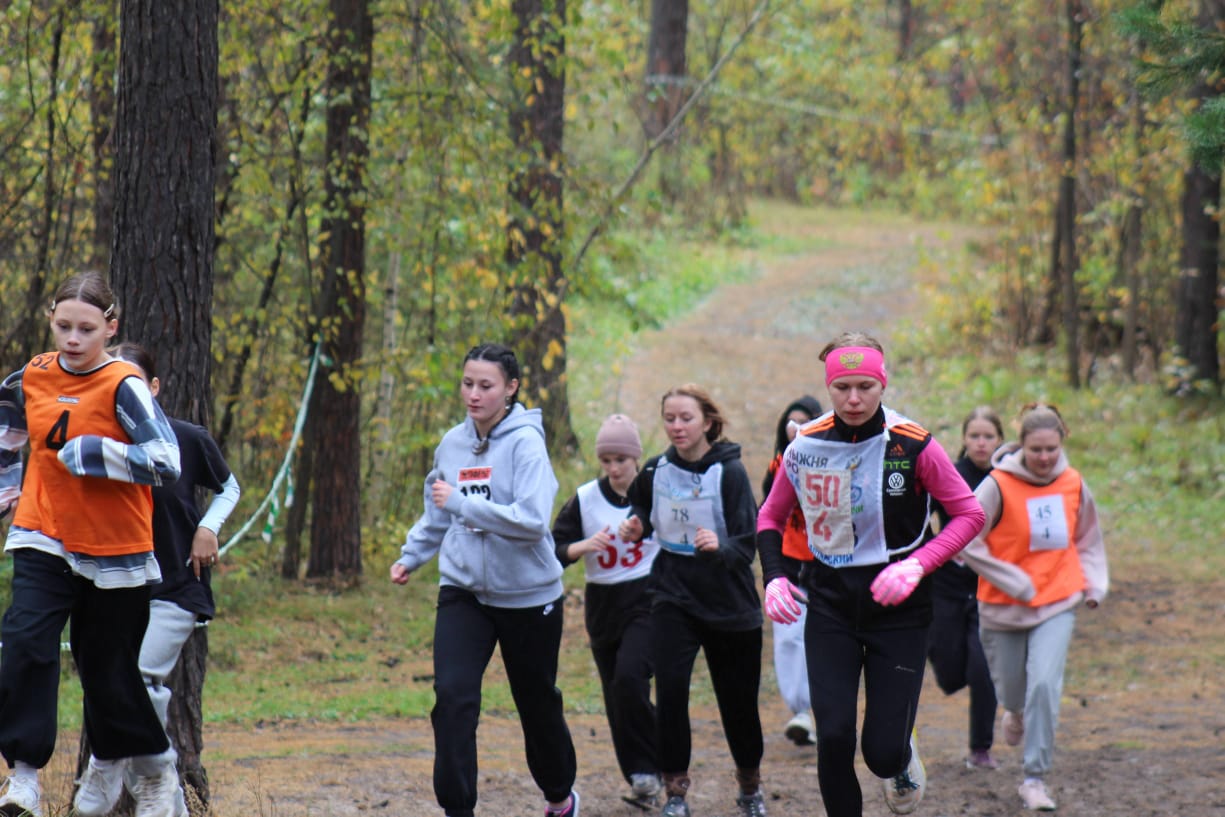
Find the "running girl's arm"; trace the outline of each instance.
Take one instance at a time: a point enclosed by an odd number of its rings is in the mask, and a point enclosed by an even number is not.
[[[757,508],[748,474],[739,458],[724,463],[721,486],[721,492],[728,537],[713,554],[722,560],[727,567],[734,568],[743,565],[751,565],[756,555]]]
[[[578,558],[570,558],[568,550],[571,544],[583,540],[582,529],[581,510],[577,494],[568,499],[559,512],[552,528],[552,533],[555,544],[555,552],[563,567],[567,566],[576,562]]]
[[[627,490],[627,497],[630,507],[627,517],[634,516],[642,523],[642,539],[648,539],[653,534],[653,527],[650,520],[653,506],[653,482],[655,469],[660,456],[656,456],[647,460],[643,467],[635,477]]]
[[[24,368],[11,374],[0,383],[0,518],[4,517],[16,503],[21,491],[23,468],[21,452],[28,440],[22,385]]]
[[[919,482],[928,493],[941,504],[949,517],[948,521],[935,536],[911,555],[922,564],[925,574],[929,574],[964,548],[983,528],[985,517],[982,507],[942,447],[934,439],[930,438],[916,459],[916,473]]]
[[[422,515],[409,530],[401,549],[401,557],[395,562],[410,572],[415,570],[437,554],[451,521],[451,515],[433,504],[431,491],[433,483],[444,476],[438,469],[438,462],[436,453],[433,467],[424,480],[423,496],[424,510]]]
[[[204,527],[216,534],[227,519],[239,500],[242,491],[232,472],[227,479],[223,482],[221,491],[215,494],[200,522],[198,527]]]
[[[759,510],[757,517],[757,547],[762,566],[763,581],[767,586],[771,580],[786,575],[782,553],[783,532],[796,504],[794,487],[785,475],[774,480],[769,494]]]
[[[149,485],[160,485],[174,481],[180,476],[180,457],[177,439],[168,421],[143,380],[135,375],[123,379],[116,393],[116,418],[133,441],[129,444],[119,440],[99,435],[83,435],[69,439],[58,453],[58,458],[73,475],[98,477],[124,482]]]
[[[985,537],[998,522],[1002,508],[1002,497],[996,480],[989,473],[975,490],[975,497],[979,502],[989,523],[961,552],[962,557],[970,568],[982,578],[1012,597],[1024,602],[1031,600],[1036,591],[1031,579],[1026,572],[1013,563],[992,556]]]
[[[1082,495],[1074,539],[1086,582],[1085,593],[1085,600],[1094,606],[1104,599],[1108,591],[1109,577],[1105,546],[1098,518],[1095,502],[1087,484],[1082,480]]]
[[[512,500],[509,504],[496,503],[482,496],[467,497],[458,490],[452,491],[443,508],[471,527],[482,529],[530,547],[537,546],[542,536],[549,535],[549,522],[557,489],[557,482],[549,461],[543,438],[536,433],[526,433],[505,442],[514,446],[511,480]]]

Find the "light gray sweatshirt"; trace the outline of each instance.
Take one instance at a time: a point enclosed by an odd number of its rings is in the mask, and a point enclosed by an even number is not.
[[[471,418],[447,431],[436,450],[433,465],[424,483],[425,512],[409,531],[397,562],[412,571],[439,553],[440,583],[471,591],[483,605],[510,608],[524,608],[547,605],[562,596],[562,567],[555,554],[550,526],[553,504],[558,485],[548,457],[540,411],[518,405],[491,431],[487,451],[474,453],[478,438]],[[431,485],[440,479],[457,486],[441,510],[431,500]]]
[[[1073,539],[1085,577],[1087,590],[1037,608],[1024,604],[995,604],[979,601],[980,619],[984,628],[1002,630],[1029,629],[1052,617],[1085,601],[1101,602],[1107,594],[1109,579],[1105,548],[1093,496],[1082,478],[1080,506]],[[1035,597],[1036,589],[1030,576],[1016,564],[993,557],[985,538],[1000,520],[1002,499],[998,484],[988,474],[974,492],[983,508],[987,522],[980,535],[961,551],[962,558],[977,574],[1020,602],[1027,602]],[[1025,466],[1020,447],[1016,442],[1001,447],[992,458],[993,468],[1037,485],[1048,484],[1070,467],[1062,451],[1058,461],[1048,478],[1040,480]]]

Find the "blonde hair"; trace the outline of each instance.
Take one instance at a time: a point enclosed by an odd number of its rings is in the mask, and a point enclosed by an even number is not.
[[[884,349],[880,342],[873,337],[861,331],[844,331],[824,347],[819,355],[819,360],[824,362],[829,354],[836,349],[846,347],[861,347],[872,348],[884,355]]]

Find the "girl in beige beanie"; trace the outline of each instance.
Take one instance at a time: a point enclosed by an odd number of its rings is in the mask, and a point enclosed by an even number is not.
[[[586,572],[585,621],[593,655],[600,677],[613,746],[621,773],[631,789],[623,799],[644,810],[656,807],[661,789],[654,740],[655,719],[651,693],[649,574],[659,547],[650,539],[634,543],[621,540],[616,531],[630,509],[626,491],[638,472],[643,447],[636,424],[626,415],[614,414],[605,419],[596,436],[596,452],[604,475],[579,487],[575,495],[562,507],[552,529],[559,560],[567,566],[582,558]]]

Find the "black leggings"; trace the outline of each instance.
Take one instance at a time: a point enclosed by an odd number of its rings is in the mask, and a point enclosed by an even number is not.
[[[806,621],[805,642],[811,697],[817,732],[818,781],[828,817],[861,817],[862,795],[855,770],[857,700],[861,673],[864,681],[865,708],[862,732],[862,753],[868,769],[879,778],[890,778],[904,771],[910,759],[909,739],[913,729],[925,669],[927,626],[866,632],[810,611]]]

